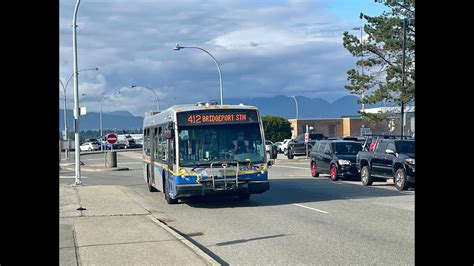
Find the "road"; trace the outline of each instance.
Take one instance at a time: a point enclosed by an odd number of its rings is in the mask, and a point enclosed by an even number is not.
[[[247,265],[264,264],[292,265],[297,264],[414,264],[414,189],[401,192],[396,189],[391,182],[374,182],[374,186],[366,187],[362,186],[360,181],[343,181],[331,182],[325,174],[315,178],[311,177],[308,162],[304,160],[294,160],[278,159],[269,171],[270,190],[260,195],[253,195],[249,201],[243,202],[231,197],[219,197],[187,200],[175,205],[168,205],[161,192],[149,193],[144,180],[140,152],[124,152],[118,154],[118,167],[129,167],[131,171],[97,172],[82,172],[84,185],[121,185],[129,188],[134,199],[171,227],[185,235],[223,263]],[[95,154],[80,157],[86,166],[100,166],[105,162],[102,154]],[[74,172],[63,170],[60,174],[60,183],[73,183]]]

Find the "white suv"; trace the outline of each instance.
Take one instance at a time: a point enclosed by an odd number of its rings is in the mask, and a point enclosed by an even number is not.
[[[80,150],[82,151],[86,151],[99,150],[100,148],[99,144],[95,142],[86,142],[81,145],[80,146]]]
[[[280,150],[280,152],[284,153],[285,154],[287,153],[288,145],[288,143],[292,140],[290,139],[283,139],[285,140],[281,143],[283,144],[279,146]]]

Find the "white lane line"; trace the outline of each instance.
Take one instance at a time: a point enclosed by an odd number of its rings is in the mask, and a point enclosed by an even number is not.
[[[281,167],[286,168],[301,169],[308,170],[311,168],[307,167],[302,167],[288,166],[276,165],[271,166],[274,167]]]
[[[61,176],[60,174],[59,178],[62,179],[75,179],[75,176]],[[86,176],[82,176],[81,174],[81,179],[84,178],[88,178]]]
[[[320,212],[325,213],[327,214],[328,212],[321,210],[313,208],[298,204],[292,204],[294,205],[305,208]]]

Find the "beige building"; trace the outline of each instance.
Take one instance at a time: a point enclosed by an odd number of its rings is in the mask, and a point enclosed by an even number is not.
[[[388,124],[385,120],[376,124],[373,123],[363,122],[361,118],[357,117],[345,117],[341,118],[329,118],[297,119],[288,119],[291,125],[292,131],[292,138],[296,138],[300,134],[305,133],[307,124],[309,128],[313,126],[313,130],[309,130],[310,133],[321,133],[328,137],[362,136],[362,131],[369,133],[384,133],[389,132]],[[361,128],[367,128],[364,130]]]

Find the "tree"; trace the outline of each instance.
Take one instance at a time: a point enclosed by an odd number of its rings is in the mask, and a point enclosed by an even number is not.
[[[269,140],[273,142],[282,141],[283,139],[287,139],[291,137],[291,128],[290,124],[288,120],[282,117],[276,116],[264,116],[262,119],[265,136],[266,140]]]
[[[382,13],[382,15],[373,17],[361,13],[360,18],[367,21],[363,28],[368,38],[362,42],[357,37],[346,32],[343,35],[343,45],[352,55],[362,58],[357,61],[357,66],[362,67],[360,73],[354,69],[349,69],[347,80],[351,83],[344,87],[353,94],[366,94],[369,90],[374,89],[375,90],[357,103],[371,104],[383,102],[384,104],[400,106],[402,103],[405,105],[414,103],[415,97],[415,25],[407,25],[406,35],[405,78],[404,86],[402,86],[402,65],[403,43],[403,19],[406,18],[410,19],[415,17],[415,0],[406,0],[404,1],[385,1],[385,5],[389,7],[391,11]],[[360,111],[363,118],[371,120],[380,120],[387,116],[387,114],[368,114]]]

